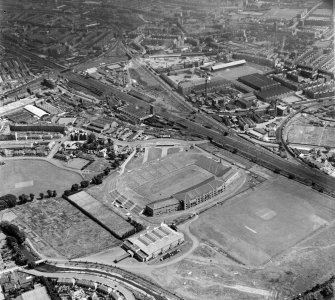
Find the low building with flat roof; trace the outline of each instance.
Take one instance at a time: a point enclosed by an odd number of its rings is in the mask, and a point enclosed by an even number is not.
[[[182,243],[184,240],[184,234],[176,231],[172,229],[166,224],[162,223],[160,226],[149,229],[141,232],[129,238],[123,242],[123,247],[128,250],[134,253],[134,255],[138,260],[143,261],[147,261],[156,257],[161,254],[166,253],[166,252]]]

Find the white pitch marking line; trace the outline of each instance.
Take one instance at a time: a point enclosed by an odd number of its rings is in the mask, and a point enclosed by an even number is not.
[[[245,228],[256,234],[257,234],[257,232],[249,227],[247,226],[245,226]]]

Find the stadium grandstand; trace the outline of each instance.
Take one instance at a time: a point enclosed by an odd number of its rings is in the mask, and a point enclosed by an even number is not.
[[[163,222],[160,226],[141,232],[134,236],[127,239],[123,242],[123,247],[127,250],[132,252],[135,258],[141,261],[147,261],[167,252],[168,251],[184,242],[184,234],[176,231],[172,229]]]
[[[216,196],[224,191],[237,177],[238,173],[233,174],[232,169],[224,167],[223,165],[207,157],[202,156],[196,160],[195,165],[209,172],[214,175],[200,183],[189,188],[178,192],[169,197],[152,202],[146,205],[145,210],[145,214],[151,216],[158,216],[162,214],[171,213],[180,210],[185,210],[200,204]]]

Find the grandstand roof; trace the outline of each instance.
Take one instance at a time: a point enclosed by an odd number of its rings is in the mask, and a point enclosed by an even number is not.
[[[44,117],[42,116],[48,115],[48,113],[41,109],[33,105],[29,104],[24,107],[24,109],[25,109],[33,114],[39,118]]]
[[[183,233],[175,231],[165,224],[164,223],[159,226],[152,229],[147,230],[127,239],[129,241],[136,246],[142,251],[149,256],[167,246],[180,240],[180,239],[184,239]]]
[[[172,197],[168,198],[167,198],[156,201],[149,204],[146,206],[152,209],[157,209],[172,205],[176,205],[179,204],[179,200],[176,199]]]
[[[214,179],[214,176],[202,182],[197,185],[180,192],[174,195],[175,198],[179,200],[185,201],[189,201],[197,197],[201,196],[218,188],[222,186],[224,183],[223,181]]]

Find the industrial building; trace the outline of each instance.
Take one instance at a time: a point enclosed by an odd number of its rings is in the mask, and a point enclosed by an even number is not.
[[[204,92],[206,88],[206,79],[204,78],[200,78],[200,79],[189,81],[184,81],[179,83],[178,86],[178,90],[181,94],[186,95],[191,94],[189,93],[193,92],[197,93]],[[228,86],[230,86],[230,82],[227,80],[223,78],[219,77],[212,77],[211,80],[207,80],[207,90],[210,91]]]
[[[153,116],[154,112],[153,113],[153,108],[154,107],[150,106],[150,109],[144,108],[146,107],[141,107],[133,105],[129,105],[118,108],[118,110],[122,117],[123,117],[133,124],[140,124],[145,120]]]
[[[211,67],[211,71],[217,71],[233,67],[244,65],[246,62],[246,60],[242,59],[243,60],[239,60],[226,63],[219,63]]]
[[[280,86],[280,83],[277,82],[269,78],[264,75],[257,73],[256,73],[244,76],[238,78],[239,81],[254,89],[261,91],[269,89],[273,87]]]
[[[133,253],[134,257],[143,262],[154,258],[161,254],[165,253],[171,249],[183,243],[184,239],[184,234],[176,231],[172,229],[168,226],[163,223],[159,226],[139,233],[127,239],[123,243],[123,247]]]
[[[44,116],[49,115],[48,113],[41,109],[33,105],[29,104],[25,106],[24,109],[36,116],[36,117],[41,118]]]

